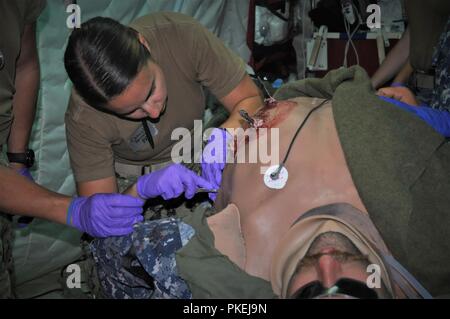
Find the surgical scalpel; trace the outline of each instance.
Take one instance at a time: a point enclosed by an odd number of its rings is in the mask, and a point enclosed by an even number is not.
[[[196,192],[197,193],[216,193],[220,190],[216,189],[200,188],[198,188]]]
[[[239,110],[239,113],[242,118],[252,127],[255,127],[255,120],[244,110]]]

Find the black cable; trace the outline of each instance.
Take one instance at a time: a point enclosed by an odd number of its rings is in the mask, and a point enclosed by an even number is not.
[[[271,179],[274,180],[278,179],[280,173],[282,168],[284,167],[286,163],[292,148],[297,137],[301,130],[304,126],[309,118],[312,114],[313,113],[320,108],[326,103],[330,101],[331,100],[326,99],[321,103],[317,106],[310,110],[296,131],[295,135],[291,141],[285,156],[282,162],[279,166],[277,170],[270,174]]]

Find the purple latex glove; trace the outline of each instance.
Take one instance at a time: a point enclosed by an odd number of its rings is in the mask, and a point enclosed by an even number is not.
[[[203,177],[212,184],[215,189],[219,189],[221,184],[223,170],[226,164],[228,145],[233,139],[232,135],[224,128],[214,128],[203,151],[202,158],[202,177]],[[209,198],[214,201],[216,197],[216,193],[209,193]]]
[[[30,172],[29,173],[29,169],[25,167],[21,168],[16,171],[21,175],[25,177],[31,181],[34,182],[34,180]]]
[[[212,189],[213,185],[187,168],[179,164],[173,164],[165,168],[140,177],[137,182],[137,192],[140,197],[144,199],[152,198],[160,196],[166,200],[179,197],[184,192],[186,198],[191,199],[195,195],[198,188],[203,188]]]
[[[73,226],[81,231],[85,232],[94,237],[103,237],[127,235],[133,231],[133,225],[143,221],[142,210],[144,201],[128,195],[114,194],[96,194],[89,197],[78,197],[73,199],[69,207],[67,218],[67,224]]]
[[[398,82],[394,82],[392,83],[391,83],[390,87],[405,87],[407,86],[403,83]]]

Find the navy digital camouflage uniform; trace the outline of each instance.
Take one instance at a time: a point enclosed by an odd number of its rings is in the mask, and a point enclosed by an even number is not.
[[[186,282],[178,276],[175,258],[175,252],[188,243],[195,233],[192,227],[177,218],[168,218],[149,221],[136,225],[132,234],[120,237],[112,237],[94,240],[90,245],[96,266],[97,274],[102,290],[103,297],[119,299],[160,299],[175,298],[188,299],[192,297]]]
[[[433,59],[433,64],[435,68],[435,84],[431,99],[430,106],[437,109],[450,111],[450,18],[449,18],[443,33],[442,33],[435,53]]]

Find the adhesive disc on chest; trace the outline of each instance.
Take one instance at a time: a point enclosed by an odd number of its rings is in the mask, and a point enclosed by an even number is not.
[[[264,182],[266,186],[272,189],[283,189],[285,186],[288,180],[288,172],[286,168],[284,167],[283,166],[278,176],[278,178],[274,179],[270,176],[273,172],[275,172],[279,169],[279,165],[275,165],[273,166],[272,166],[265,172],[264,177]]]

